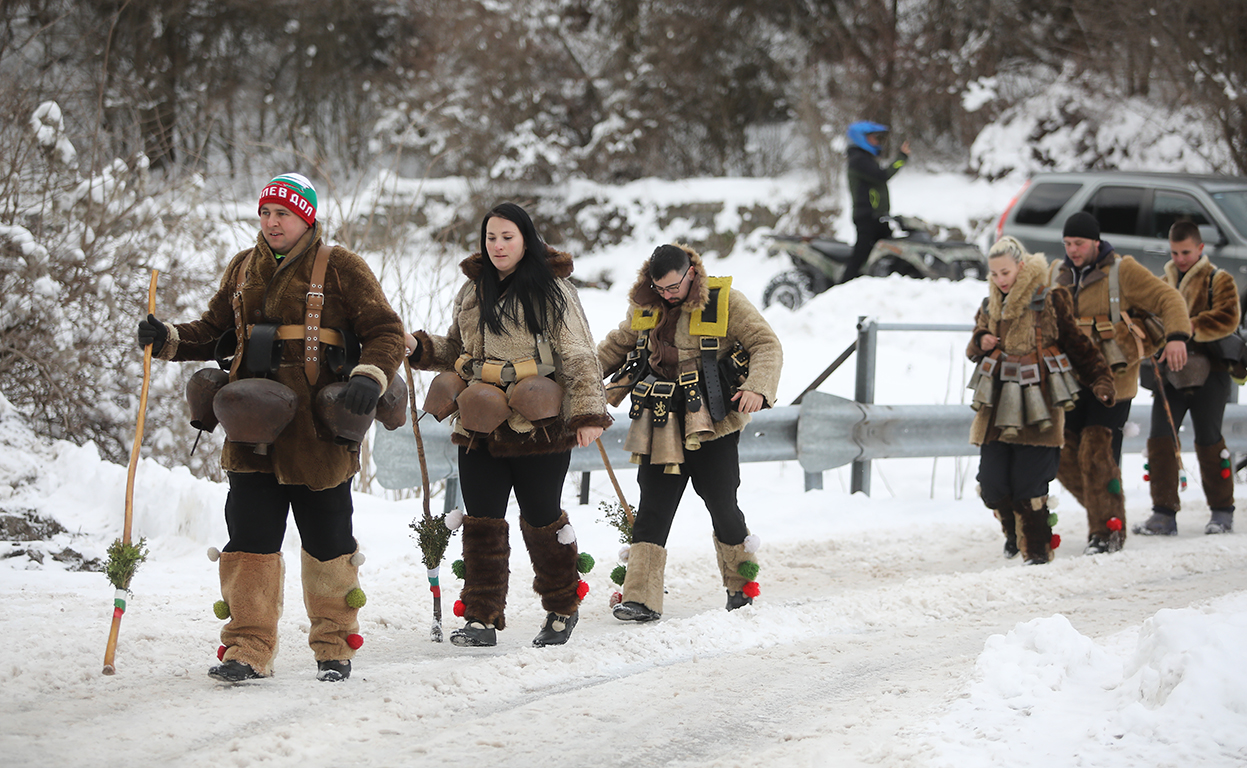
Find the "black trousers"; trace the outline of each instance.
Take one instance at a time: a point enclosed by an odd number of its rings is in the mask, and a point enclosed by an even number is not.
[[[995,509],[1007,500],[1018,501],[1047,496],[1050,482],[1056,477],[1059,464],[1060,448],[1051,446],[1020,445],[998,441],[993,441],[980,446],[980,460],[977,479],[980,485],[981,497],[987,507]]]
[[[304,485],[281,485],[273,473],[242,473],[228,472],[229,488],[224,513],[230,539],[223,551],[268,554],[280,552],[286,529],[288,512],[292,511],[305,550],[317,560],[326,561],[355,551],[356,547],[352,526],[353,505],[349,480],[333,488],[315,491]]]
[[[1166,382],[1163,392],[1173,418],[1172,430],[1160,394],[1153,392],[1150,438],[1173,437],[1173,429],[1180,428],[1185,417],[1189,411],[1195,434],[1195,443],[1204,446],[1214,445],[1222,439],[1222,425],[1225,408],[1229,400],[1231,381],[1229,371],[1211,371],[1204,385],[1190,392],[1178,391]]]
[[[570,461],[570,451],[509,457],[495,457],[489,451],[486,444],[469,449],[459,446],[459,473],[466,514],[476,517],[504,519],[509,498],[513,490],[523,519],[532,527],[542,527],[555,523],[562,511],[562,491]]]
[[[1104,426],[1110,428],[1112,435],[1113,456],[1118,468],[1121,464],[1123,428],[1128,419],[1132,400],[1119,401],[1112,407],[1107,407],[1089,392],[1085,390],[1076,402],[1074,409],[1067,412],[1065,419],[1065,431],[1080,433],[1086,426]]]
[[[633,530],[632,542],[645,542],[665,546],[676,511],[690,479],[696,492],[705,503],[710,514],[715,536],[722,543],[729,546],[742,543],[748,534],[743,513],[738,506],[737,493],[740,483],[739,458],[739,431],[702,444],[697,451],[685,451],[681,474],[666,474],[662,465],[649,464],[648,456],[638,469],[639,499]]]
[[[892,237],[892,231],[890,225],[877,218],[867,218],[863,219],[853,219],[856,231],[856,239],[852,254],[841,282],[846,282],[858,276],[866,263],[875,244],[878,240]]]

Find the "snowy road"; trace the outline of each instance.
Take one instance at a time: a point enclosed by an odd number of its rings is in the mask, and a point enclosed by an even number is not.
[[[0,597],[5,616],[24,616],[23,626],[66,626],[65,612],[81,616],[81,627],[41,642],[15,641],[26,650],[0,666],[0,746],[8,765],[74,765],[88,753],[94,766],[171,765],[183,766],[432,765],[475,763],[508,766],[582,766],[940,765],[930,724],[964,691],[987,638],[1034,618],[1062,614],[1082,633],[1098,638],[1138,624],[1164,607],[1183,608],[1209,598],[1247,590],[1247,536],[1132,539],[1123,553],[1086,558],[1067,551],[1047,568],[1028,568],[997,558],[999,543],[991,526],[954,522],[767,547],[764,601],[734,614],[723,612],[709,548],[672,551],[665,620],[650,626],[621,626],[605,609],[606,584],[600,568],[571,645],[560,648],[527,648],[540,620],[522,557],[514,557],[509,625],[496,649],[466,650],[427,642],[428,595],[413,566],[381,566],[368,575],[369,599],[363,630],[368,640],[353,678],[343,686],[316,683],[308,658],[296,574],[289,574],[279,673],[274,679],[232,688],[216,686],[203,673],[218,625],[202,608],[216,598],[209,580],[190,586],[186,565],[152,566],[123,626],[118,675],[107,679],[98,673],[106,623],[99,619],[97,574],[39,574],[57,580],[56,590],[6,590]]]

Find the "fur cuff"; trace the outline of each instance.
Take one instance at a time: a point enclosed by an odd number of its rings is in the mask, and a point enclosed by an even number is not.
[[[380,368],[374,365],[366,364],[356,366],[351,370],[351,375],[364,375],[373,379],[379,383],[383,394],[387,389],[389,383],[385,374]]]
[[[158,354],[154,355],[155,358],[167,361],[173,360],[180,343],[180,335],[177,329],[173,324],[161,321],[167,332],[167,336],[164,344]]]

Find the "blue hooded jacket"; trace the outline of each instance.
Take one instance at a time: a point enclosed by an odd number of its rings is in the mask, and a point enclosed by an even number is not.
[[[880,148],[871,144],[866,138],[867,134],[885,132],[889,130],[888,126],[870,121],[859,121],[850,125],[847,130],[847,136],[854,145],[865,150],[872,155],[879,156]]]

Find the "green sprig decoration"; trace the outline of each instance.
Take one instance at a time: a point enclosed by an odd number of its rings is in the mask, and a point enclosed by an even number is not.
[[[604,500],[599,503],[599,509],[604,515],[604,521],[620,531],[620,543],[629,544],[632,540],[632,525],[628,520],[624,507],[617,502],[611,502]]]
[[[147,559],[148,551],[145,546],[145,538],[141,538],[136,544],[132,543],[128,544],[123,543],[119,537],[107,549],[108,559],[105,568],[105,575],[115,588],[128,591],[130,583],[139,565]]]
[[[422,552],[422,562],[428,570],[440,565],[453,533],[445,524],[445,515],[440,516],[416,517],[408,526],[415,531],[418,544]]]

